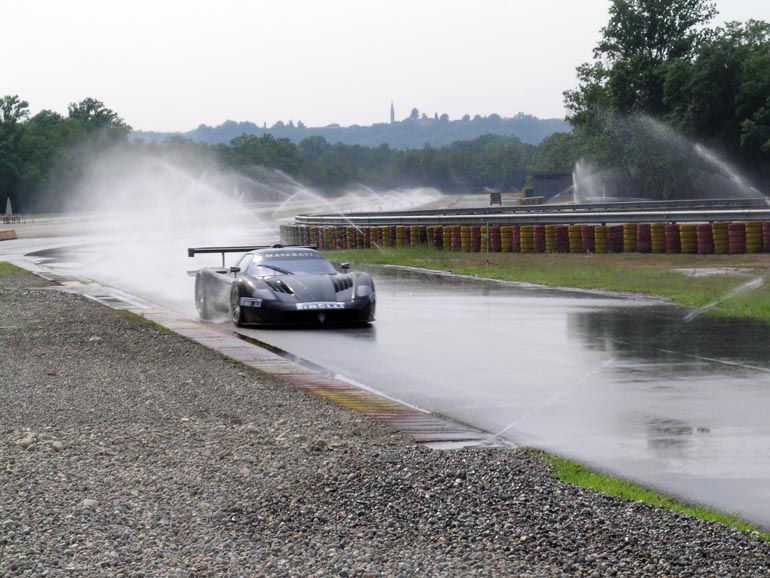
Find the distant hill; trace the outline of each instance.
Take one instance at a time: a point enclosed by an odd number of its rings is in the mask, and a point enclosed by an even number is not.
[[[245,133],[261,136],[268,133],[277,138],[287,138],[295,144],[311,136],[323,136],[328,142],[375,147],[385,144],[394,149],[419,149],[427,145],[438,147],[461,141],[471,140],[485,134],[492,134],[518,137],[523,142],[537,145],[545,138],[556,132],[571,132],[570,124],[561,119],[542,119],[520,113],[510,119],[494,114],[484,117],[477,115],[471,119],[468,115],[459,120],[449,120],[447,115],[430,117],[418,115],[416,109],[408,119],[391,123],[383,123],[366,126],[353,125],[348,127],[333,125],[322,127],[307,127],[301,123],[296,124],[279,122],[270,127],[261,127],[251,122],[228,121],[215,127],[202,124],[196,129],[182,134],[185,138],[210,144],[229,143],[232,139]],[[142,141],[155,142],[177,133],[134,131],[129,138]]]

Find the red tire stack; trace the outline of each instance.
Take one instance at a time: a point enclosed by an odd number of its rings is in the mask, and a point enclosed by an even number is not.
[[[569,227],[565,225],[560,225],[555,227],[555,239],[554,243],[555,247],[555,251],[559,253],[565,253],[569,252]]]
[[[443,230],[443,226],[434,226],[433,229],[433,245],[436,249],[443,250],[444,248],[444,242],[443,244],[444,237]]]
[[[546,249],[546,234],[545,225],[535,225],[533,228],[533,253],[544,253]]]
[[[397,246],[397,226],[392,224],[389,228],[389,246],[393,247]]]
[[[581,228],[582,252],[595,252],[595,227],[591,225],[584,225]]]
[[[762,244],[764,252],[770,252],[770,222],[762,222],[762,240],[763,238]]]
[[[650,224],[638,223],[636,229],[636,251],[642,253],[650,253],[652,250],[652,241],[651,228]]]
[[[665,228],[665,250],[667,254],[676,254],[680,253],[681,247],[680,245],[679,224],[668,224]]]
[[[501,244],[501,233],[499,225],[494,225],[489,228],[489,252],[501,252],[502,249]]]
[[[451,251],[455,252],[459,252],[462,250],[462,246],[461,227],[456,225],[451,227],[451,240],[450,245]]]
[[[363,230],[363,247],[367,249],[371,247],[371,243],[372,231],[370,227],[365,227]]]
[[[481,226],[471,226],[470,252],[480,252],[481,248]]]
[[[521,252],[521,225],[513,225],[511,233],[512,237],[511,248],[512,252]]]
[[[745,227],[745,223],[741,222],[737,223],[731,223],[728,227],[728,250],[729,254],[738,254],[745,253],[746,247]]]
[[[697,248],[698,254],[714,254],[714,246],[713,233],[711,224],[700,224],[696,226]]]
[[[607,227],[607,245],[609,253],[619,253],[623,252],[624,242],[624,225],[612,225]]]

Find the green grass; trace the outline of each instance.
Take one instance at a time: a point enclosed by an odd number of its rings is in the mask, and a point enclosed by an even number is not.
[[[528,450],[540,457],[550,467],[553,474],[556,478],[576,486],[587,488],[632,501],[642,502],[655,507],[667,509],[700,519],[717,522],[727,526],[733,527],[770,542],[770,533],[765,532],[733,515],[729,515],[704,507],[688,505],[672,498],[644,488],[632,482],[593,471],[574,461],[542,452],[538,450]]]
[[[491,254],[487,265],[486,255],[478,253],[449,253],[426,248],[389,248],[383,251],[372,249],[329,252],[329,257],[336,261],[349,261],[355,264],[383,265],[388,264],[421,267],[469,275],[552,286],[627,292],[659,297],[688,306],[699,307],[718,302],[708,310],[709,315],[749,318],[770,322],[770,255],[715,256],[618,254],[607,255],[531,254],[501,253]],[[751,275],[729,273],[699,277],[690,276],[674,270],[678,268],[708,268],[712,267],[739,267],[751,269]],[[765,284],[732,297],[730,293],[753,277],[765,277]]]
[[[11,273],[21,273],[25,272],[25,270],[6,262],[0,262],[0,275],[10,274]]]

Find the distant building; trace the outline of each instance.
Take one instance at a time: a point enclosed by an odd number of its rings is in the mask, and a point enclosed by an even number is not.
[[[393,102],[391,102],[390,111],[390,122],[391,124],[395,123],[395,113],[394,106]]]
[[[573,171],[537,171],[530,174],[529,180],[533,188],[532,192],[532,196],[549,199],[564,193],[571,189],[573,182]]]

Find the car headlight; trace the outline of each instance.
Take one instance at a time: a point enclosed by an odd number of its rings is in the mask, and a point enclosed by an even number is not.
[[[360,285],[356,287],[356,297],[370,297],[373,293],[372,288],[368,285]]]

